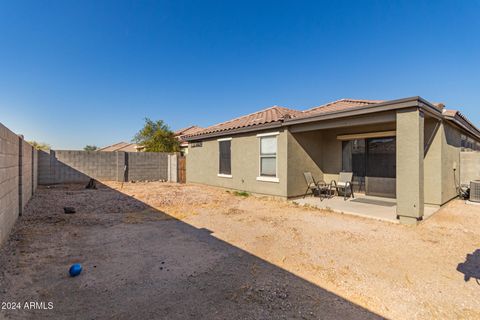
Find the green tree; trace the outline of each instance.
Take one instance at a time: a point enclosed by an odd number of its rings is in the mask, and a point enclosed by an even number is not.
[[[87,145],[84,147],[84,151],[95,151],[99,148],[97,146],[93,145]]]
[[[135,143],[144,148],[144,151],[151,152],[175,152],[179,151],[179,142],[176,138],[174,134],[170,129],[166,123],[162,120],[153,121],[148,118],[145,118],[145,123],[143,128],[137,133],[133,139]]]
[[[40,150],[47,151],[51,149],[51,146],[48,144],[40,142],[34,141],[28,141],[28,143],[32,145],[35,149]]]

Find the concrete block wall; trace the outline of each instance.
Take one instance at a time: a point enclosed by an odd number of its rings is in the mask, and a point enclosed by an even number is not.
[[[118,179],[117,168],[117,154],[113,152],[91,152],[81,151],[59,150],[57,151],[51,150],[48,152],[41,152],[39,158],[39,184],[79,183],[86,183],[91,178],[102,180],[114,181]]]
[[[34,148],[33,157],[33,188],[33,192],[34,194],[37,189],[38,185],[38,159],[39,151],[35,149]]]
[[[38,180],[38,184],[52,184],[54,180],[54,176],[52,172],[51,165],[51,161],[52,161],[49,150],[48,152],[39,149],[38,154],[37,162],[38,172],[37,178]]]
[[[20,213],[22,213],[24,208],[34,193],[36,188],[35,182],[36,180],[35,162],[37,150],[32,146],[23,140],[20,140],[20,144],[21,152],[20,150],[21,168],[20,182],[21,187],[20,189],[22,198],[21,199]]]
[[[20,137],[0,123],[0,244],[6,240],[15,222],[30,199],[36,188],[36,172],[35,159],[36,151]]]
[[[145,152],[127,153],[128,159],[128,180],[131,181],[160,180],[168,180],[168,153]]]
[[[132,152],[94,152],[61,150],[53,151],[47,152],[40,152],[38,158],[38,183],[42,185],[66,183],[86,183],[91,178],[107,181],[149,181],[162,180],[177,181],[175,180],[169,180],[169,170],[176,169],[176,165],[173,169],[168,163],[169,153],[144,152],[140,153]]]

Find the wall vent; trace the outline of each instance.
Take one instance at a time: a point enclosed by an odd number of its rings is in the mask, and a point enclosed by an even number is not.
[[[480,180],[470,181],[470,201],[476,202],[480,202]]]

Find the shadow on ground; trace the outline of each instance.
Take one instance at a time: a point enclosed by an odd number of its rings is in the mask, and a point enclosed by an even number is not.
[[[48,318],[55,319],[283,319],[376,319],[381,317],[293,274],[215,237],[207,229],[198,229],[119,191],[100,185],[97,190],[86,190],[80,185],[41,187],[19,220],[9,240],[0,251],[0,301],[25,301],[53,302],[53,310],[1,310],[0,315],[13,319],[25,318],[30,319]],[[70,278],[67,273],[69,265],[77,262],[83,264],[84,272],[76,278]],[[65,206],[76,206],[76,213],[69,215],[62,213]]]
[[[480,286],[479,278],[480,280],[480,249],[476,249],[472,254],[467,254],[465,261],[466,262],[460,263],[458,264],[457,269],[460,273],[464,274],[464,278],[465,282],[469,281],[472,277]]]

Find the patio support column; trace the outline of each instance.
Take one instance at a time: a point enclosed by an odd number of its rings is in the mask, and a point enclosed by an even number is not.
[[[409,224],[413,224],[422,219],[424,212],[424,114],[418,109],[412,109],[408,110],[398,110],[396,116],[396,144],[396,187],[397,209],[397,216],[401,223]]]

